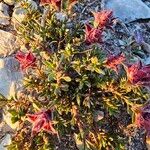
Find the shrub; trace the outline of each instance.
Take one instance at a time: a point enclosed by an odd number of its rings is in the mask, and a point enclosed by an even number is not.
[[[19,27],[19,35],[26,45],[26,52],[17,52],[16,58],[20,63],[24,73],[24,89],[21,95],[17,95],[15,99],[8,102],[9,112],[12,116],[12,123],[19,122],[19,128],[12,139],[12,143],[8,147],[8,149],[37,149],[41,150],[52,149],[63,149],[59,147],[62,143],[69,142],[69,146],[64,149],[77,149],[77,148],[99,150],[108,149],[123,150],[127,141],[124,131],[128,125],[134,122],[134,116],[135,112],[133,108],[141,106],[147,100],[148,96],[147,92],[142,83],[149,80],[149,66],[136,68],[136,64],[131,67],[132,61],[127,59],[129,55],[127,51],[117,53],[111,54],[102,45],[107,44],[104,38],[104,34],[110,32],[114,34],[113,29],[113,14],[110,10],[102,12],[94,13],[94,16],[99,15],[96,20],[85,25],[76,18],[71,12],[71,8],[76,1],[68,1],[69,7],[60,1],[43,1],[42,2],[47,13],[43,15],[43,11],[31,11],[30,7],[24,6],[28,11],[26,19]],[[49,3],[50,7],[45,4]]]

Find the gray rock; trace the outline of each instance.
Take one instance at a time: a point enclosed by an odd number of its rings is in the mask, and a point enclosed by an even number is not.
[[[0,57],[2,57],[12,54],[16,49],[20,47],[19,45],[19,41],[18,43],[19,40],[16,38],[17,37],[12,34],[8,32],[1,30],[0,31]]]
[[[10,5],[14,5],[15,1],[16,0],[3,0],[6,4]]]
[[[9,113],[8,112],[7,108],[3,108],[4,110],[3,117],[3,121],[5,124],[5,126],[3,126],[4,130],[3,128],[4,131],[2,132],[6,133],[6,131],[10,133],[11,131],[12,133],[14,129],[15,130],[19,129],[19,122],[13,123],[12,123],[11,119],[13,116]]]
[[[4,122],[0,123],[0,150],[7,150],[7,147],[6,149],[5,145],[9,145],[11,142],[11,137],[14,133],[14,130],[7,124],[3,121]]]
[[[94,116],[94,120],[97,122],[103,119],[104,117],[104,112],[102,111],[95,111]]]
[[[9,9],[9,7],[5,4],[1,2],[0,5],[0,24],[5,26],[10,24],[9,19],[10,21],[10,17],[8,13]]]
[[[66,18],[67,20],[67,15],[64,13],[60,12],[58,13],[59,12],[55,13],[56,18],[60,21],[65,21]]]
[[[5,13],[3,14],[8,14],[9,7],[5,4],[1,2],[0,3],[0,11],[3,11]]]
[[[1,143],[0,144],[0,150],[7,150],[7,147],[6,149],[5,145],[9,145],[11,142],[11,135],[10,134],[6,134]]]
[[[126,23],[137,20],[138,19],[149,19],[150,17],[150,8],[140,0],[102,0],[105,1],[104,5],[104,9],[112,9],[114,13],[115,17],[118,17],[119,18]]]
[[[6,26],[10,24],[9,19],[10,21],[10,17],[1,12],[0,13],[0,25]]]
[[[15,8],[13,12],[12,19],[13,22],[16,23],[20,23],[25,19],[27,11],[25,9],[21,8]]]
[[[17,91],[21,90],[23,76],[22,72],[19,71],[19,64],[16,59],[12,57],[7,57],[9,58],[1,58],[0,61],[0,93],[7,98],[13,97],[16,93]]]
[[[150,56],[148,57],[143,61],[145,63],[143,64],[149,65],[150,63]]]
[[[25,3],[31,6],[29,7],[33,10],[37,10],[37,6],[36,2],[35,2],[32,0],[25,0],[27,1],[24,0],[22,1],[21,1],[15,4],[14,10],[12,16],[12,20],[16,25],[16,23],[20,23],[25,20],[27,12],[27,10],[23,8],[22,7],[22,3]]]

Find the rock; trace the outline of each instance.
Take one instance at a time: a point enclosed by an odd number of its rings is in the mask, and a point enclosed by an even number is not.
[[[25,19],[27,11],[25,9],[21,8],[14,8],[13,15],[12,16],[12,20],[14,23],[18,23],[23,21]]]
[[[3,0],[6,4],[10,5],[14,5],[15,1],[16,0]]]
[[[7,57],[9,58],[4,58],[0,59],[0,93],[4,96],[9,99],[10,98],[15,96],[16,92],[20,90],[21,89],[23,76],[22,72],[19,71],[19,64],[16,59],[12,57]]]
[[[8,150],[3,146],[10,144],[11,140],[11,134],[15,133],[13,132],[15,131],[11,128],[10,128],[9,124],[8,126],[5,122],[2,122],[0,125],[0,150]]]
[[[119,18],[126,23],[137,20],[138,19],[149,19],[150,17],[150,8],[146,5],[140,0],[104,0],[105,2],[104,7],[103,5],[104,9],[112,9],[114,13],[115,17],[118,17]]]
[[[27,0],[28,4],[30,5],[32,10],[37,10],[38,8],[37,3],[32,0]]]
[[[94,114],[94,120],[97,122],[103,119],[104,117],[104,112],[102,111],[96,111]]]
[[[28,1],[23,1],[16,3],[15,8],[14,6],[14,10],[12,16],[12,21],[15,23],[19,22],[18,23],[23,21],[24,20],[25,20],[27,12],[28,11],[24,8],[22,6],[23,3],[26,3],[31,6],[29,7],[33,10],[37,10],[37,6],[36,2],[35,2],[32,0],[26,0]]]
[[[11,143],[11,135],[10,134],[6,134],[1,143],[0,144],[0,150],[7,150],[7,148],[3,146],[8,145]]]
[[[148,57],[144,60],[144,64],[149,65],[150,63],[150,56]]]
[[[0,11],[4,12],[4,14],[8,15],[8,13],[9,7],[5,4],[1,2],[0,5]]]
[[[56,18],[60,21],[65,21],[67,19],[67,15],[64,13],[60,12],[58,13],[59,12],[55,13]]]
[[[13,133],[14,133],[14,130],[7,124],[3,121],[0,125],[0,134]]]
[[[2,129],[6,131],[4,132],[9,131],[9,133],[14,131],[15,130],[19,129],[19,122],[14,123],[13,124],[11,120],[12,116],[11,114],[7,112],[7,111],[6,109],[6,113],[3,114],[3,122],[4,122],[7,124],[3,127],[4,129]],[[8,128],[6,128],[6,127],[7,127]],[[4,127],[5,127],[5,128],[4,128]]]
[[[12,34],[8,32],[1,30],[0,31],[0,38],[1,36],[0,41],[0,56],[2,57],[12,54],[16,49],[20,47],[18,41],[18,39]]]
[[[148,53],[149,55],[150,53],[150,44],[147,43],[143,41],[141,45],[143,50],[144,51]]]
[[[10,21],[10,17],[5,15],[1,12],[0,13],[0,25],[6,26],[10,24],[9,19]]]
[[[10,21],[10,17],[8,13],[9,7],[5,4],[1,2],[0,5],[0,24],[5,26],[10,24],[9,19]]]

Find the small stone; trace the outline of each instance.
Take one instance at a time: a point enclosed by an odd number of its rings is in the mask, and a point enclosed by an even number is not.
[[[5,4],[1,2],[0,3],[0,11],[4,12],[4,14],[8,14],[9,7]]]
[[[2,57],[7,56],[13,53],[16,49],[20,47],[18,41],[18,39],[12,34],[8,32],[1,30],[0,31],[0,56]]]
[[[94,120],[97,122],[103,119],[104,117],[104,112],[102,111],[96,111],[94,114]]]
[[[6,26],[10,24],[9,19],[10,21],[10,17],[8,13],[9,7],[5,4],[1,2],[0,5],[0,24],[4,26]]]
[[[119,18],[126,23],[137,20],[138,19],[149,19],[150,17],[150,9],[145,3],[140,0],[105,0],[104,9],[109,9],[113,10],[115,17],[118,17]]]
[[[6,15],[4,15],[1,11],[0,13],[0,25],[6,26],[10,24],[9,19],[10,21],[10,17]]]
[[[27,11],[25,9],[21,8],[15,8],[12,16],[12,21],[16,23],[18,22],[18,23],[23,21],[25,19]]]
[[[6,4],[10,5],[14,5],[15,1],[16,0],[3,0]]]
[[[0,150],[5,150],[7,149],[3,146],[8,145],[11,143],[11,135],[10,134],[6,134],[1,143],[0,144]]]
[[[16,59],[12,57],[7,57],[9,58],[1,58],[0,61],[0,93],[4,96],[9,99],[9,98],[14,97],[17,92],[17,91],[21,90],[22,84],[23,75],[22,72],[19,71],[19,64]]]
[[[57,19],[57,20],[64,21],[65,21],[66,18],[67,20],[67,15],[61,12],[57,13],[55,13],[55,15]]]
[[[3,122],[4,122],[8,125],[8,129],[11,131],[15,130],[19,128],[19,122],[14,123],[13,124],[11,120],[12,116],[11,114],[7,112],[6,114],[3,114]],[[7,111],[7,110],[6,109],[6,111]]]
[[[143,41],[141,45],[143,50],[144,51],[148,53],[149,55],[150,53],[150,44],[147,43]]]
[[[0,132],[5,134],[6,133],[14,133],[14,130],[7,124],[6,123],[4,120],[0,125]]]
[[[29,0],[27,1],[31,7],[32,10],[37,10],[38,8],[37,3],[32,0]]]
[[[144,64],[149,65],[150,63],[150,56],[148,57],[144,60]]]
[[[26,0],[28,1],[23,1],[16,3],[15,8],[14,6],[14,11],[12,15],[12,21],[15,23],[24,21],[26,17],[27,11],[26,9],[22,7],[22,4],[25,3],[29,4],[32,10],[37,10],[37,6],[36,2],[35,2],[32,0]]]

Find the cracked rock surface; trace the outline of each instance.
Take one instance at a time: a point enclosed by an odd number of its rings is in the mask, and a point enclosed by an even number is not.
[[[0,57],[4,57],[10,55],[18,48],[19,48],[19,45],[18,40],[15,35],[14,35],[11,33],[1,30],[0,31]]]
[[[105,1],[104,6],[105,9],[112,9],[114,13],[115,16],[119,18],[123,21],[127,23],[133,21],[140,19],[150,19],[150,9],[145,3],[140,0],[103,0]]]
[[[0,61],[0,93],[7,98],[9,98],[15,95],[16,91],[20,89],[19,88],[21,87],[22,76],[22,73],[18,70],[19,66],[18,62],[12,57],[7,57],[9,58],[1,58]]]

